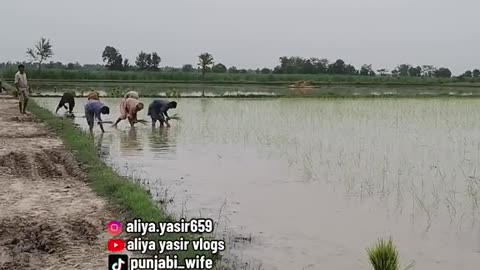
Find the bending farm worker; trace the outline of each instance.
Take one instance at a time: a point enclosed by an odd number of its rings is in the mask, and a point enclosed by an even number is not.
[[[138,100],[134,98],[127,98],[127,99],[120,103],[120,111],[121,115],[113,125],[115,127],[117,126],[120,121],[127,119],[133,128],[134,124],[138,122],[137,117],[137,113],[143,109],[144,108],[144,104]]]
[[[31,91],[29,86],[28,85],[27,76],[25,72],[25,68],[23,64],[18,66],[18,71],[15,75],[15,85],[18,93],[20,114],[26,114],[26,108],[28,103],[29,97],[29,95]]]
[[[175,109],[177,106],[177,102],[173,101],[171,102],[163,100],[155,100],[149,105],[148,112],[148,116],[150,116],[152,120],[152,127],[154,128],[156,124],[156,120],[160,122],[160,127],[163,127],[165,123],[167,127],[170,127],[170,124],[168,122],[170,119],[168,112],[169,109]]]
[[[63,107],[71,114],[72,114],[74,106],[75,106],[75,94],[72,92],[65,92],[61,98],[61,99],[57,107],[56,112],[57,113],[60,108]],[[68,108],[67,108],[66,104],[68,104]]]
[[[110,110],[109,107],[105,106],[101,101],[95,100],[89,100],[85,106],[85,114],[89,128],[90,133],[93,133],[93,127],[95,118],[99,121],[98,123],[103,134],[104,131],[105,133],[103,126],[101,116],[101,114],[109,114]]]

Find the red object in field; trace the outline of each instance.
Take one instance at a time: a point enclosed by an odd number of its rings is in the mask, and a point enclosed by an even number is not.
[[[112,239],[114,240],[109,240],[108,245],[108,250],[111,252],[122,252],[125,248],[125,242],[122,240],[116,239]]]

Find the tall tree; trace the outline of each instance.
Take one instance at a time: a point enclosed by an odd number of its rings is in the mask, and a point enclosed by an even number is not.
[[[159,70],[159,65],[161,61],[161,57],[155,52],[154,51],[151,55],[151,59],[150,70],[154,70],[155,71]]]
[[[396,73],[400,76],[408,76],[409,74],[408,72],[411,67],[411,65],[407,64],[400,64],[402,65],[398,65],[395,70],[397,71]]]
[[[121,54],[120,54],[118,50],[111,46],[106,46],[102,54],[102,58],[105,63],[106,61],[106,67],[111,70],[122,70],[123,68],[123,58]]]
[[[450,78],[452,74],[450,70],[447,68],[441,67],[443,68],[439,68],[435,73],[435,76],[438,77],[446,78]]]
[[[422,70],[423,69],[419,66],[415,67],[411,66],[412,67],[409,67],[408,71],[408,75],[413,77],[417,77],[421,76]]]
[[[202,53],[202,54],[198,56],[199,60],[198,64],[201,68],[202,72],[202,76],[204,79],[206,71],[210,68],[210,66],[214,64],[214,60],[212,55],[208,53]]]
[[[333,63],[329,65],[328,69],[329,73],[336,74],[345,74],[346,72],[346,66],[344,61],[340,59],[338,59]]]
[[[480,77],[480,70],[478,69],[474,69],[472,73],[472,75],[475,79],[476,78]]]
[[[472,71],[468,70],[466,71],[461,75],[459,76],[462,78],[471,78],[473,75]]]
[[[370,65],[368,65],[366,64],[362,66],[360,70],[359,75],[367,76],[371,75],[375,75],[374,71],[373,71],[371,63]]]
[[[215,65],[212,68],[212,72],[217,73],[226,73],[227,71],[227,70],[226,66],[221,63],[219,63]]]
[[[146,70],[148,67],[147,58],[147,54],[145,52],[141,51],[136,58],[135,65],[141,70]]]
[[[424,65],[420,68],[422,68],[422,74],[420,75],[427,77],[431,77],[435,76],[436,69],[435,66],[431,65]]]
[[[46,60],[52,57],[54,54],[53,55],[52,45],[49,39],[42,37],[39,41],[35,43],[34,48],[31,48],[27,49],[26,54],[30,57],[32,62],[34,62],[38,63],[38,69],[40,72],[42,64],[45,60]]]
[[[384,69],[378,69],[377,72],[380,73],[381,76],[386,76],[389,71],[388,70],[383,68]]]
[[[181,70],[183,72],[193,72],[194,70],[193,66],[190,64],[187,64],[183,65],[183,66]]]

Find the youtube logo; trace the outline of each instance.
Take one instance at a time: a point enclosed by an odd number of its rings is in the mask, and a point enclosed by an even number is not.
[[[111,239],[113,240],[109,240],[108,245],[108,250],[111,252],[122,252],[125,248],[125,243],[123,240],[117,239]]]

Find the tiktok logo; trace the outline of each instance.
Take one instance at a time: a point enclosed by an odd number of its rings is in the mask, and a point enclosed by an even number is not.
[[[110,255],[109,257],[108,270],[128,270],[128,255]]]

